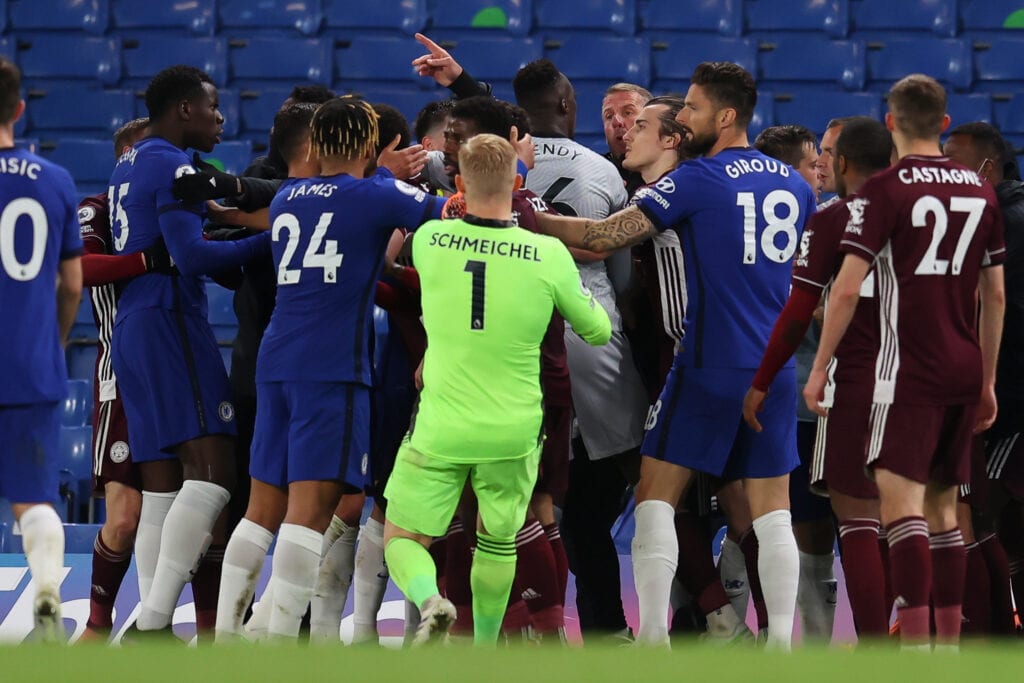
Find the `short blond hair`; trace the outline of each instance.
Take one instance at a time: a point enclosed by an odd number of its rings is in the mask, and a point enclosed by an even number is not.
[[[491,134],[479,134],[469,139],[461,148],[458,155],[459,173],[462,177],[467,198],[482,199],[489,199],[503,196],[508,197],[512,193],[517,172],[516,152],[508,141],[499,136]]]

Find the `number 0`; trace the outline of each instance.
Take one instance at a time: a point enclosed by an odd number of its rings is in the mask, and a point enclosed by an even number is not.
[[[471,273],[472,279],[471,329],[476,330],[484,330],[485,276],[487,263],[482,261],[468,260],[464,268],[464,272]]]

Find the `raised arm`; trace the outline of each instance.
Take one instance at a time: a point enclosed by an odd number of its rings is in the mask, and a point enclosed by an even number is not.
[[[193,276],[216,273],[225,269],[243,265],[256,256],[270,251],[270,232],[265,232],[253,237],[229,242],[208,241],[203,238],[201,220],[198,215],[186,207],[175,208],[162,212],[159,219],[161,231],[170,254],[182,275]]]
[[[566,246],[594,252],[608,252],[642,242],[656,234],[657,230],[654,224],[639,208],[629,207],[601,220],[594,220],[545,214],[538,214],[538,227],[544,233],[559,238]]]

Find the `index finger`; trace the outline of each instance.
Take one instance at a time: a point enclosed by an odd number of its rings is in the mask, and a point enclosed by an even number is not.
[[[446,51],[424,34],[420,33],[416,33],[414,36],[416,40],[429,50],[433,54],[437,56],[443,56],[447,54]]]

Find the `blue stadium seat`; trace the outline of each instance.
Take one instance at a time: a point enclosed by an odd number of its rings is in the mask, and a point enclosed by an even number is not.
[[[211,153],[201,153],[201,157],[205,160],[211,162],[219,161],[226,172],[239,175],[249,166],[253,157],[252,143],[249,139],[220,142]]]
[[[389,81],[431,89],[437,87],[433,79],[420,77],[411,63],[413,59],[422,55],[425,51],[417,42],[404,38],[380,37],[357,37],[350,40],[337,41],[334,53],[334,61],[337,78],[343,81]]]
[[[240,128],[240,94],[237,90],[229,89],[218,89],[219,108],[225,120],[223,126],[224,128],[223,139],[232,139],[238,136]],[[141,113],[144,115],[147,111],[143,108]]]
[[[101,35],[105,33],[109,22],[109,7],[108,0],[8,0],[9,19],[11,28],[16,31],[82,30],[94,34]]]
[[[678,35],[670,40],[657,40],[652,43],[651,57],[655,91],[660,92],[672,90],[683,93],[687,88],[694,68],[703,61],[728,61],[737,63],[752,74],[757,74],[758,50],[757,43],[751,39],[723,37],[712,34],[692,34],[688,35]]]
[[[323,20],[320,0],[219,0],[219,18],[223,29],[230,34],[237,33],[232,29],[249,29],[294,30],[304,35],[314,35],[318,33]],[[360,11],[353,6],[352,11]]]
[[[1024,62],[1018,58],[1024,48],[1024,32],[1018,36],[1010,36],[986,37],[974,41],[974,74],[977,81],[1011,81],[1024,82]]]
[[[640,28],[645,32],[676,31],[711,32],[726,36],[737,36],[743,34],[743,0],[647,0],[639,4],[638,11]]]
[[[602,105],[608,85],[604,83],[589,83],[584,81],[574,86],[577,108],[577,118],[575,131],[578,136],[599,135],[604,139],[604,127],[602,115]]]
[[[73,340],[90,340],[94,343],[97,338],[97,332],[92,313],[91,297],[84,294],[76,311],[76,316],[69,335],[69,338]]]
[[[635,0],[575,0],[569,3],[562,0],[534,0],[535,31],[545,33],[552,29],[557,31],[578,30],[611,32],[619,35],[630,36],[635,34],[637,26],[636,7]]]
[[[748,136],[751,141],[765,128],[776,124],[774,97],[774,93],[764,90],[759,90],[757,100],[751,121],[748,127]]]
[[[546,54],[568,78],[601,80],[607,85],[616,81],[625,81],[647,87],[650,81],[650,42],[644,38],[606,37],[594,37],[582,35],[570,35],[561,40],[545,44]]]
[[[234,292],[223,287],[213,282],[206,282],[206,291],[208,302],[208,320],[219,343],[229,343],[233,341],[237,333],[238,324],[233,305]]]
[[[106,86],[116,85],[121,77],[121,48],[120,39],[112,37],[105,38],[47,34],[33,36],[18,43],[18,62],[24,79],[64,79],[78,81],[89,78]]]
[[[354,12],[350,0],[324,0],[323,12],[326,20],[325,26],[329,29],[393,31],[411,35],[423,29],[426,25],[428,18],[426,0],[404,0],[397,2],[364,3]]]
[[[7,0],[0,0],[0,33],[5,33],[8,27],[8,23]]]
[[[65,552],[68,554],[91,554],[93,550],[97,535],[102,525],[101,524],[81,523],[69,523],[63,525],[65,540]]]
[[[26,88],[26,95],[30,103],[26,110],[30,129],[41,135],[46,131],[75,131],[78,136],[91,134],[97,137],[107,138],[122,125],[135,116],[135,94],[129,90],[103,90],[95,88],[71,87]],[[107,151],[113,155],[112,148]]]
[[[996,111],[997,116],[995,124],[1006,136],[1015,136],[1024,135],[1024,92],[1018,92],[1009,97],[1002,107],[997,102]]]
[[[445,42],[445,46],[461,64],[467,65],[473,76],[487,82],[505,81],[510,83],[517,71],[528,63],[543,57],[543,43],[539,38],[485,37],[476,36]]]
[[[903,1],[883,0],[850,0],[853,27],[854,31],[884,31],[891,34],[909,30],[920,31],[929,31],[939,36],[948,37],[956,36],[958,31],[957,0],[923,0]]]
[[[774,97],[775,120],[779,124],[796,124],[803,125],[820,135],[830,119],[856,115],[862,115],[880,119],[883,112],[883,103],[881,95],[876,93],[862,93],[828,92],[814,89],[789,93],[775,92]]]
[[[263,132],[269,133],[275,116],[284,100],[289,96],[291,89],[290,87],[272,87],[243,89],[239,92],[240,104],[240,125],[242,133]]]
[[[445,90],[426,90],[415,87],[395,87],[396,83],[367,81],[359,83],[353,82],[339,82],[335,84],[335,90],[340,94],[356,93],[362,96],[371,103],[386,103],[398,109],[407,120],[411,126],[420,110],[428,103],[433,101],[447,98],[450,94]]]
[[[959,7],[962,29],[971,32],[975,31],[1018,30],[1024,27],[1024,3],[1020,0],[959,0]]]
[[[68,369],[69,377],[73,379],[83,379],[91,382],[93,378],[97,354],[95,335],[92,340],[77,341],[73,339],[68,343],[65,353]]]
[[[26,138],[16,137],[14,141],[16,147],[26,149],[35,154],[40,154],[40,142],[38,138]]]
[[[93,396],[91,384],[87,380],[72,379],[67,382],[68,394],[63,403],[61,415],[61,423],[63,427],[81,427],[91,424]]]
[[[975,121],[984,121],[993,124],[993,107],[992,96],[987,93],[964,94],[954,93],[948,96],[947,111],[951,119],[951,127]]]
[[[802,31],[810,31],[821,32],[833,38],[843,38],[848,35],[850,19],[849,5],[847,0],[759,0],[748,0],[745,4],[745,26],[749,32]]]
[[[427,7],[433,29],[478,29],[501,30],[513,35],[526,35],[531,32],[533,17],[532,0],[427,0]]]
[[[105,186],[109,179],[115,162],[111,141],[86,138],[65,138],[55,142],[55,147],[51,150],[44,149],[44,155],[51,161],[67,169],[71,174],[78,186],[84,183],[101,183]]]
[[[228,49],[226,39],[210,37],[189,37],[166,33],[162,34],[151,32],[123,40],[123,52],[124,76],[127,82],[143,89],[151,78],[166,67],[185,62],[206,72],[218,87],[224,86],[228,78]]]
[[[12,60],[16,59],[16,43],[11,39],[7,37],[2,37],[0,40],[0,55]],[[0,10],[2,10],[2,5],[0,5]]]
[[[972,51],[969,43],[959,39],[904,38],[867,42],[867,57],[869,88],[887,87],[892,83],[911,73],[925,73],[951,87],[961,90],[968,90],[972,83]]]
[[[58,472],[60,487],[60,496],[67,504],[68,513],[66,521],[85,521],[81,503],[88,501],[90,496],[92,465],[92,427],[61,427],[58,454]]]
[[[586,147],[599,154],[603,155],[608,152],[607,142],[603,133],[599,134],[594,133],[586,134],[578,134],[574,135],[574,140],[578,143]]]
[[[118,29],[183,29],[195,35],[210,35],[216,31],[216,23],[215,0],[190,0],[186,2],[155,2],[151,0],[111,0],[112,24]]]
[[[828,84],[855,91],[863,89],[866,78],[866,59],[864,43],[858,40],[832,40],[819,36],[802,36],[798,39],[785,39],[761,43],[759,86],[762,80],[773,82],[765,87],[779,87],[778,81],[817,82]]]
[[[307,82],[329,85],[332,80],[332,55],[333,39],[302,39],[268,36],[229,41],[232,79],[245,81],[264,80],[286,80],[289,87],[298,82]]]

